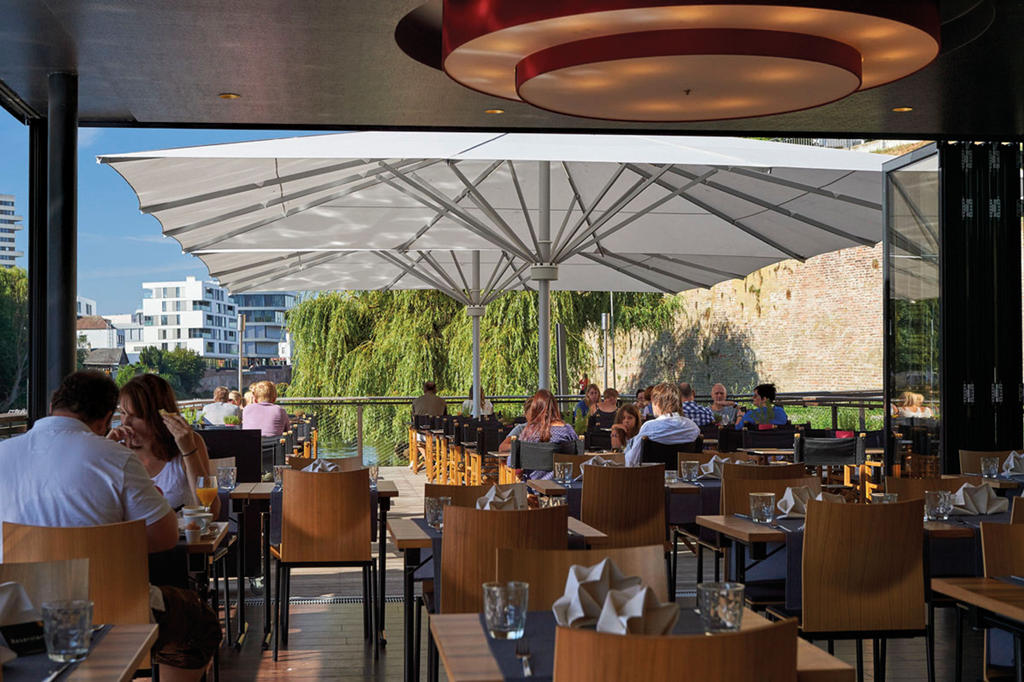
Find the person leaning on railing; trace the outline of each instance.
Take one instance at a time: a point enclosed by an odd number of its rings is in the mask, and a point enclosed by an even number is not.
[[[423,385],[423,394],[412,401],[412,414],[415,416],[442,416],[447,414],[447,405],[445,401],[436,395],[436,384],[432,381],[426,381]]]

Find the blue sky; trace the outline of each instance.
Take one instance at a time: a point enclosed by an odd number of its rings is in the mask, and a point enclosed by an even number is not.
[[[78,294],[96,300],[100,314],[130,313],[141,306],[141,281],[182,279],[186,276],[207,277],[207,270],[198,258],[183,254],[175,240],[162,237],[158,220],[139,212],[137,198],[127,183],[112,169],[96,162],[96,155],[300,135],[309,133],[266,131],[81,128],[79,132],[78,247]],[[0,194],[15,194],[16,213],[23,217],[25,229],[17,234],[18,250],[28,253],[28,128],[0,109]],[[21,258],[19,264],[27,268],[27,258]]]

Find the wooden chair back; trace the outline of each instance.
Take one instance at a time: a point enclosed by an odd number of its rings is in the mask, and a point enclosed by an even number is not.
[[[724,478],[722,482],[720,511],[722,515],[729,515],[737,513],[750,514],[750,505],[749,494],[755,492],[769,492],[775,494],[777,503],[781,499],[788,487],[794,487],[805,486],[811,489],[813,495],[817,495],[820,491],[821,483],[820,478],[811,476],[785,479],[762,479]]]
[[[554,453],[553,460],[554,463],[565,462],[571,462],[573,465],[573,474],[574,478],[579,476],[581,472],[581,465],[596,455],[590,454],[568,454]],[[599,456],[603,459],[613,461],[623,465],[625,464],[625,457],[624,453],[601,453]]]
[[[371,558],[370,489],[367,469],[338,472],[305,472],[285,469],[282,478],[282,519],[280,553],[282,561],[290,563],[367,561]]]
[[[812,501],[808,502],[802,563],[803,633],[826,632],[857,632],[923,630],[925,626],[923,559],[923,502],[919,500],[902,501],[886,505],[844,504]]]
[[[769,480],[778,479],[791,479],[807,477],[807,469],[805,465],[800,463],[773,464],[767,465],[735,464],[730,462],[723,465],[723,479]]]
[[[557,627],[556,632],[553,678],[555,682],[618,682],[622,680],[644,680],[648,682],[669,682],[681,679],[680,665],[685,664],[685,679],[707,682],[796,682],[797,624],[794,618],[789,620],[709,637],[702,635],[675,636],[623,635],[598,632],[594,630]]]
[[[1000,460],[1000,469],[1002,464],[1010,454],[1011,450],[1004,450],[984,451],[959,449],[959,457],[961,473],[966,474],[981,475],[980,459],[983,457],[996,457]]]
[[[63,528],[31,526],[4,522],[2,526],[4,553],[4,561],[13,563],[79,559],[87,559],[89,563],[89,597],[94,603],[94,622],[114,624],[146,624],[150,622],[148,566],[147,555],[148,548],[144,520],[103,525]]]
[[[662,543],[666,540],[666,527],[664,481],[664,464],[655,464],[636,467],[605,467],[588,465],[584,467],[584,482],[581,505],[581,521],[607,534],[607,547],[629,547]]]
[[[498,582],[523,581],[529,583],[529,601],[531,610],[549,610],[554,601],[563,595],[567,576],[572,565],[591,566],[606,558],[611,559],[625,576],[639,576],[647,586],[651,588],[661,602],[668,602],[667,573],[663,545],[617,548],[600,548],[588,550],[546,550],[499,548],[497,552],[497,569],[496,578]]]
[[[493,581],[496,571],[496,550],[500,548],[539,549],[563,549],[567,546],[568,526],[568,507],[562,506],[533,510],[502,511],[448,506],[444,508],[443,544],[441,576],[440,611],[444,613],[482,612],[482,583]]]
[[[38,608],[44,601],[57,600],[82,600],[89,599],[89,558],[15,563],[0,563],[0,583],[9,582],[16,582],[22,585],[33,605]]]
[[[477,499],[487,493],[491,489],[491,484],[485,484],[468,486],[458,485],[425,483],[424,488],[424,498],[450,497],[452,505],[462,507],[475,507]]]
[[[1024,572],[1024,525],[1011,523],[1011,524],[984,522],[980,524],[983,561],[984,577],[994,578],[998,577],[1019,576]]]
[[[944,490],[954,492],[958,490],[966,483],[976,484],[981,480],[977,477],[923,478],[899,478],[886,476],[886,492],[897,493],[899,502],[915,499],[923,500],[925,491],[932,490]]]
[[[1021,498],[1022,497],[1018,496],[1012,498],[1011,514],[1010,519],[1010,524],[1024,523],[1024,502],[1020,502]]]

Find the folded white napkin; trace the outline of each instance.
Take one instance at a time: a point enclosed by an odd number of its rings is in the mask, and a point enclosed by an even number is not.
[[[1005,460],[1002,466],[1002,472],[1005,474],[1024,474],[1024,454],[1020,454],[1015,451],[1012,451]]]
[[[800,486],[796,487],[787,487],[785,492],[776,505],[782,513],[782,517],[795,518],[802,518],[806,516],[806,505],[812,499],[823,501],[839,503],[845,503],[845,499],[841,495],[822,492],[815,497],[808,486]]]
[[[485,495],[477,499],[476,508],[483,510],[519,510],[528,508],[527,499],[527,491],[525,482],[515,484],[493,485]]]
[[[563,596],[556,600],[552,606],[552,610],[558,624],[562,626],[579,627],[594,625],[598,622],[606,596],[610,590],[623,590],[641,585],[640,577],[624,577],[614,562],[607,558],[592,566],[572,565],[569,571]]]
[[[660,603],[651,589],[641,584],[621,590],[609,590],[605,598],[596,628],[600,632],[619,634],[665,635],[671,632],[679,616],[679,606],[674,603]]]
[[[580,468],[580,475],[574,480],[578,480],[582,479],[585,465],[599,466],[618,467],[625,466],[622,462],[611,459],[607,459],[598,455],[596,455],[581,463]]]
[[[700,465],[701,475],[702,478],[715,478],[722,479],[723,464],[731,462],[730,458],[714,455],[709,461]]]
[[[1006,498],[1001,498],[996,495],[992,487],[984,484],[976,486],[966,483],[953,496],[953,514],[962,515],[982,515],[1002,513],[1008,510],[1010,501]]]
[[[40,615],[38,611],[33,605],[22,585],[16,582],[5,582],[0,584],[0,626],[4,626],[40,620]]]
[[[308,466],[302,469],[303,472],[337,472],[341,469],[335,464],[326,459],[317,458]]]

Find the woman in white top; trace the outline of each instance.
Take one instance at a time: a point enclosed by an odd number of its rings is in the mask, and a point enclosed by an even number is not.
[[[108,438],[122,442],[135,452],[155,484],[161,491],[173,509],[177,509],[184,505],[198,504],[195,491],[196,477],[210,475],[210,465],[206,445],[178,412],[176,397],[172,388],[165,380],[154,374],[143,374],[133,378],[120,390],[119,407],[122,425],[109,432]],[[209,508],[214,517],[218,519],[220,504],[216,498]]]
[[[479,416],[488,416],[493,414],[493,405],[485,396],[481,390],[480,395],[480,405]],[[461,410],[464,414],[473,415],[473,389],[471,386],[469,393],[470,398],[463,402]]]

